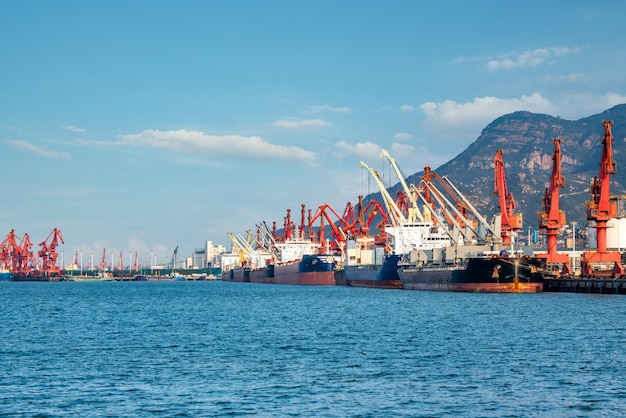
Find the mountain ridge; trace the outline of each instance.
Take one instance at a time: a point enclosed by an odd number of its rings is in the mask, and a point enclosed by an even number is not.
[[[613,120],[613,152],[617,167],[616,174],[611,177],[611,195],[625,195],[626,167],[620,170],[620,160],[626,153],[626,104],[620,104],[602,112],[576,120],[569,120],[554,116],[523,111],[518,111],[498,117],[484,128],[478,138],[454,158],[434,170],[439,176],[447,176],[487,219],[499,212],[498,199],[494,195],[493,160],[497,150],[501,148],[504,152],[505,171],[508,188],[515,198],[516,211],[523,214],[524,228],[538,229],[537,212],[543,209],[542,200],[545,190],[549,186],[552,168],[553,138],[562,139],[562,169],[566,185],[561,189],[560,208],[566,211],[568,224],[575,220],[581,227],[586,225],[585,201],[589,199],[589,183],[598,174],[602,150],[603,127],[602,120]],[[424,170],[406,177],[407,183],[418,184]],[[402,187],[399,182],[389,189],[393,194]],[[368,195],[365,200],[373,198],[379,199],[380,193]]]

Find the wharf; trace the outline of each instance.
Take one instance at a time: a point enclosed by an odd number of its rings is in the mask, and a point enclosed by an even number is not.
[[[543,286],[543,292],[560,292],[583,293],[608,294],[626,294],[626,279],[609,279],[587,278],[545,278]]]

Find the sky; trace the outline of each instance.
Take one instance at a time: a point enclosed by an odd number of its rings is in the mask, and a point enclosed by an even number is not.
[[[569,0],[509,2],[478,1],[307,1],[158,1],[38,1],[0,1],[0,238],[14,230],[20,236],[28,233],[36,249],[58,227],[65,242],[59,247],[65,265],[80,251],[85,265],[94,257],[96,265],[104,252],[124,255],[125,261],[137,251],[141,264],[148,264],[153,253],[158,263],[165,263],[178,245],[178,257],[189,256],[207,240],[230,248],[229,232],[244,235],[263,221],[281,226],[288,208],[299,225],[301,204],[314,211],[325,203],[341,214],[348,202],[356,203],[359,196],[379,191],[360,161],[379,171],[388,187],[398,182],[386,159],[379,156],[384,148],[408,177],[428,164],[435,169],[465,150],[495,118],[521,109],[576,120],[626,102],[626,36],[623,29],[626,2]]]

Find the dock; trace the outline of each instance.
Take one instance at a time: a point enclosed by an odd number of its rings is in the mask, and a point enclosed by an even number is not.
[[[611,279],[589,278],[551,278],[544,279],[543,292],[559,292],[582,293],[607,294],[626,294],[626,279]]]

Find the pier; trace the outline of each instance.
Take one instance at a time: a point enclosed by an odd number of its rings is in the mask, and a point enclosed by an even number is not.
[[[552,278],[544,280],[543,292],[560,292],[583,293],[608,294],[622,294],[626,295],[626,279],[609,279],[587,278]]]

